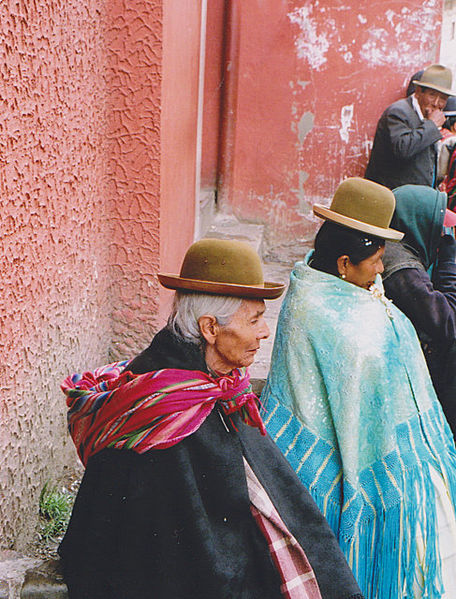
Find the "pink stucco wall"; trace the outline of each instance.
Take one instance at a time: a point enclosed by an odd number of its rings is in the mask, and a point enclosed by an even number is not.
[[[123,0],[113,0],[108,7],[109,15],[106,44],[108,55],[108,139],[109,149],[108,170],[108,195],[113,227],[110,241],[112,270],[111,289],[113,338],[112,357],[117,358],[129,358],[148,344],[154,327],[158,305],[158,284],[154,275],[159,269],[160,169],[160,128],[162,65],[162,1],[130,0],[127,5]]]
[[[1,275],[0,331],[0,547],[24,548],[36,523],[38,494],[43,483],[61,475],[75,455],[66,431],[64,399],[58,384],[70,369],[93,365],[106,358],[110,343],[107,246],[109,237],[104,205],[105,117],[104,53],[98,0],[36,1],[32,3],[7,1],[0,3],[0,93],[2,112],[0,127],[0,268]]]
[[[130,357],[147,345],[160,322],[157,270],[177,268],[194,232],[199,51],[201,11],[199,2],[178,6],[170,0],[115,0],[109,3],[88,0],[17,2],[8,0],[0,4],[0,98],[3,106],[0,127],[0,270],[2,274],[0,392],[0,548],[28,549],[37,520],[38,496],[44,482],[58,480],[75,465],[76,455],[66,429],[66,407],[59,383],[70,372],[92,368],[112,359]]]
[[[113,310],[113,337],[112,356],[116,358],[130,357],[148,345],[153,334],[166,318],[172,294],[160,288],[155,275],[160,270],[174,272],[179,269],[182,257],[193,238],[195,210],[196,147],[201,9],[200,2],[177,4],[171,0],[155,1],[134,0],[128,3],[128,10],[120,0],[110,5],[110,26],[108,30],[109,68],[109,200],[114,224],[111,245],[113,272],[111,291]]]
[[[284,244],[296,245],[296,239],[308,240],[314,233],[316,221],[311,214],[311,206],[317,201],[327,203],[338,183],[343,177],[363,174],[378,118],[385,107],[403,95],[408,78],[419,68],[438,59],[442,0],[412,0],[406,3],[395,0],[385,0],[380,3],[331,0],[290,0],[283,2],[265,0],[261,2],[236,3],[240,13],[237,87],[235,103],[223,117],[234,121],[235,132],[229,148],[232,158],[230,182],[221,192],[221,198],[239,217],[266,223],[269,242],[274,247]]]

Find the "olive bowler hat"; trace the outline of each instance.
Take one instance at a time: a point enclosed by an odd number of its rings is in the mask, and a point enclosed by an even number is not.
[[[163,286],[170,289],[208,293],[255,299],[276,299],[283,293],[285,285],[277,283],[264,282],[260,258],[254,249],[247,243],[242,241],[207,238],[193,243],[187,251],[182,264],[180,275],[175,275],[160,273],[157,277]]]
[[[452,90],[452,73],[450,69],[440,64],[433,64],[425,69],[420,80],[414,80],[413,83],[419,86],[433,89],[450,96],[456,95]]]
[[[314,213],[321,218],[331,221],[349,228],[358,230],[383,239],[399,241],[405,234],[389,227],[395,208],[395,198],[391,190],[375,182],[357,177],[353,177],[343,181],[336,190],[330,208],[316,203],[313,208]]]

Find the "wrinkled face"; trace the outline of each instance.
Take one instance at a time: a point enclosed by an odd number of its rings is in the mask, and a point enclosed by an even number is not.
[[[345,272],[345,280],[360,287],[367,289],[375,282],[376,275],[382,273],[384,269],[382,259],[385,250],[382,246],[375,254],[363,260],[357,265],[352,264],[348,259]]]
[[[208,365],[218,372],[227,373],[237,367],[249,367],[254,361],[256,352],[259,348],[261,340],[267,338],[270,333],[264,318],[265,305],[263,300],[244,300],[232,319],[226,326],[218,326],[213,345],[208,347],[210,358]]]
[[[449,96],[438,91],[428,88],[421,88],[417,86],[415,92],[416,96],[422,112],[425,117],[429,112],[437,109],[442,111],[445,106]]]

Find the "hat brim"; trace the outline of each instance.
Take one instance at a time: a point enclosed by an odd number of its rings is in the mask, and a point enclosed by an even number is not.
[[[418,86],[433,89],[442,93],[449,96],[455,96],[456,92],[444,87],[424,82],[417,80],[413,80],[413,84],[418,85]]]
[[[328,220],[352,229],[358,230],[383,239],[387,239],[393,241],[399,241],[404,237],[404,233],[394,229],[378,227],[337,213],[324,206],[316,203],[313,207],[313,211],[315,215],[323,219]]]
[[[175,275],[160,273],[157,276],[161,284],[168,289],[193,291],[198,292],[222,295],[226,295],[250,299],[275,299],[281,296],[285,289],[285,285],[271,282],[264,282],[264,285],[252,286],[241,285],[219,282],[205,281],[194,279],[188,279]]]

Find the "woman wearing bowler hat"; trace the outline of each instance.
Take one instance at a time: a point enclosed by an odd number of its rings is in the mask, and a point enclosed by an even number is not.
[[[264,300],[278,298],[285,286],[264,282],[260,258],[247,243],[207,238],[191,245],[184,259],[180,275],[159,274],[160,282],[177,293],[167,326],[155,335],[150,346],[131,362],[112,364],[97,371],[68,377],[62,387],[68,398],[70,432],[86,469],[66,535],[59,549],[70,599],[321,599],[362,599],[359,588],[325,519],[281,453],[267,435],[249,382],[248,369],[262,340],[270,334],[264,319]]]
[[[395,206],[395,197],[389,189],[371,181],[351,177],[340,184],[329,208],[315,204],[314,213],[325,220],[315,239],[315,249],[295,265],[279,317],[269,376],[262,397],[267,428],[328,520],[365,596],[370,599],[453,598],[456,587],[456,452],[451,432],[436,397],[413,325],[384,295],[380,276],[385,240],[398,241],[404,234],[389,227]]]

